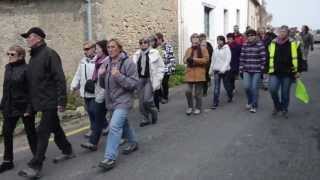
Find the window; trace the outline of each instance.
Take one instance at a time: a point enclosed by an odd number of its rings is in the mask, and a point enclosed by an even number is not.
[[[228,26],[229,28],[229,19],[228,10],[226,9],[224,9],[224,32],[226,35],[229,31]]]
[[[238,8],[236,11],[236,23],[240,28],[240,11]]]
[[[210,37],[210,32],[211,28],[210,30],[211,26],[209,25],[211,25],[210,20],[211,22],[210,15],[212,10],[213,9],[205,6],[204,9],[204,33],[208,36],[206,37]]]

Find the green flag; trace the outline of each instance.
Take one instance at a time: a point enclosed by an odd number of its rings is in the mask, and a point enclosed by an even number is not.
[[[296,82],[296,87],[295,94],[296,98],[300,100],[304,103],[306,104],[309,103],[310,98],[306,88],[304,84],[301,80],[302,79],[297,79]]]

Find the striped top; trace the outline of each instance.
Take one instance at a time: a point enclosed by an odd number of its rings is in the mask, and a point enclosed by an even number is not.
[[[240,60],[240,68],[239,68],[241,73],[245,72],[254,73],[261,73],[264,71],[266,62],[266,51],[265,47],[263,43],[259,41],[259,42],[251,44],[247,43],[244,44],[241,51]]]

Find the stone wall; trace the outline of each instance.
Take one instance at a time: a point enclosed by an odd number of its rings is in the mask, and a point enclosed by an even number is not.
[[[143,37],[160,32],[164,33],[166,39],[172,42],[177,51],[178,33],[178,0],[119,0],[115,1],[107,0],[97,0],[94,6],[95,22],[95,34],[97,38],[107,37],[108,38],[115,37],[121,40],[129,54],[132,54],[138,47],[138,40]]]
[[[74,73],[77,64],[81,55],[81,51],[84,35],[84,7],[82,1],[76,0],[29,0],[0,0],[0,19],[1,17],[0,25],[1,29],[0,38],[0,78],[1,90],[2,88],[3,74],[4,66],[7,62],[6,52],[9,47],[14,44],[18,44],[25,47],[26,44],[20,34],[26,31],[33,26],[38,26],[43,28],[47,34],[47,44],[58,51],[63,61],[64,70],[67,75]]]
[[[7,60],[6,54],[7,48],[14,44],[26,45],[23,38],[19,35],[33,26],[38,26],[44,29],[47,34],[47,41],[48,45],[57,50],[62,58],[65,72],[67,76],[72,76],[75,71],[82,54],[82,44],[85,39],[86,22],[85,5],[85,0],[0,0],[0,25],[1,29],[0,38],[0,89],[2,94],[3,70]],[[177,52],[178,33],[177,0],[93,0],[93,34],[95,40],[110,39],[111,37],[120,39],[123,43],[126,51],[131,55],[138,47],[138,39],[158,32],[164,33],[167,39],[171,41]]]

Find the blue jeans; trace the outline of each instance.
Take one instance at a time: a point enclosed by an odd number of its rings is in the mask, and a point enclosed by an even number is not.
[[[258,103],[259,89],[258,87],[261,80],[261,73],[252,73],[244,72],[243,75],[243,81],[246,94],[249,106],[250,104],[252,108],[256,108],[258,107]]]
[[[130,126],[128,120],[128,116],[129,110],[127,109],[115,109],[112,114],[112,116],[109,127],[109,133],[107,139],[105,155],[105,159],[113,160],[117,160],[116,159],[118,155],[118,149],[122,136],[127,139],[128,139],[128,143],[132,144],[137,142],[135,134],[133,130]]]
[[[92,133],[89,139],[89,142],[92,144],[97,145],[99,141],[103,129],[107,128],[108,124],[106,117],[107,110],[105,106],[105,102],[101,103],[99,103],[95,102],[95,106],[96,110],[95,118],[93,122],[91,130],[92,130]]]
[[[87,111],[90,123],[90,129],[93,130],[94,123],[96,116],[96,111],[95,98],[84,98],[85,106],[86,111]]]
[[[270,75],[269,80],[269,89],[271,96],[272,97],[275,109],[279,111],[288,111],[289,102],[290,98],[290,89],[292,84],[294,80],[291,76],[284,76]],[[280,91],[281,97],[280,99],[279,95],[279,91]]]
[[[221,85],[221,81],[223,81],[223,84],[226,91],[229,99],[232,99],[233,97],[232,91],[233,91],[231,76],[230,72],[227,72],[223,74],[219,74],[218,72],[214,72],[214,81],[213,85],[214,85],[213,89],[214,89],[213,101],[213,105],[217,105],[219,104],[219,100]]]

